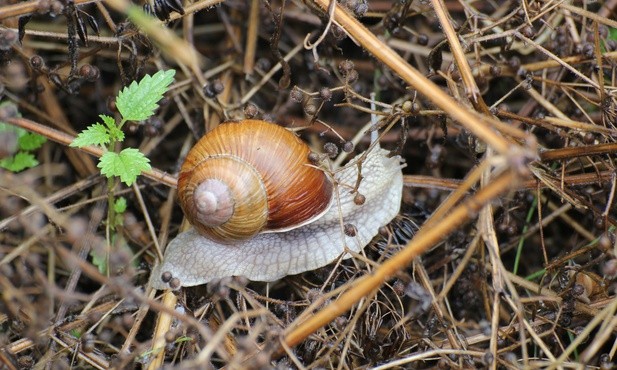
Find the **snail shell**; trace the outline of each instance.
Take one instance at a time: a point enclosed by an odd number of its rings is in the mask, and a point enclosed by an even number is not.
[[[311,149],[291,132],[278,125],[257,120],[247,120],[240,123],[221,124],[199,140],[189,153],[181,169],[178,180],[178,196],[183,210],[188,220],[200,234],[222,243],[231,244],[251,238],[259,232],[283,231],[298,227],[320,217],[330,206],[333,188],[332,183],[325,173],[310,164],[308,158]]]
[[[180,234],[168,245],[162,263],[154,268],[151,281],[153,287],[157,289],[169,289],[169,280],[163,281],[162,275],[176,277],[180,283],[173,288],[198,285],[229,276],[242,276],[255,281],[272,281],[288,275],[295,274],[325,266],[339,257],[346,258],[352,257],[347,251],[360,252],[378,232],[379,228],[391,221],[399,213],[403,183],[400,156],[388,157],[388,151],[375,147],[365,155],[359,154],[346,166],[334,174],[334,189],[331,204],[321,215],[295,228],[257,234],[251,238],[231,244],[204,237],[194,228]],[[366,197],[362,205],[355,204],[352,191],[358,178],[358,167],[355,163],[362,159],[362,179],[358,191]],[[356,230],[355,236],[345,235],[343,224],[352,224]],[[272,157],[270,161],[275,162],[280,158]],[[282,184],[286,184],[289,179],[283,178]]]

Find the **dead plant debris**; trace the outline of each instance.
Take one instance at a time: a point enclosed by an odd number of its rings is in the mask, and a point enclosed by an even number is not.
[[[373,369],[475,368],[524,369],[614,368],[617,345],[617,252],[615,199],[617,186],[617,5],[615,1],[504,1],[500,2],[344,0],[276,1],[156,0],[134,5],[125,0],[5,0],[0,7],[0,160],[30,153],[39,165],[17,172],[0,169],[0,369],[84,368]],[[173,293],[151,291],[147,281],[166,244],[181,228],[182,214],[176,200],[175,175],[193,141],[220,122],[247,118],[273,121],[292,128],[336,166],[351,152],[367,149],[371,131],[379,132],[381,145],[406,159],[404,197],[399,216],[360,254],[319,269],[266,284],[235,277]],[[67,147],[75,134],[105,115],[119,116],[114,98],[119,90],[147,74],[175,68],[175,81],[151,119],[125,125],[125,146],[140,149],[154,166],[130,188],[117,183],[109,189],[95,164],[101,149]],[[118,225],[107,225],[108,190],[127,201]],[[49,139],[38,149],[22,150],[18,126]]]

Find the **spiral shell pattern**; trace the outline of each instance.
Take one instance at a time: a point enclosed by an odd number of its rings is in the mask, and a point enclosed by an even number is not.
[[[327,175],[310,164],[308,157],[311,149],[291,132],[275,124],[257,120],[246,120],[241,123],[224,123],[201,138],[189,153],[180,171],[178,182],[180,203],[189,221],[199,233],[222,243],[229,244],[248,239],[261,232],[288,230],[304,225],[327,211],[332,199],[333,186]]]

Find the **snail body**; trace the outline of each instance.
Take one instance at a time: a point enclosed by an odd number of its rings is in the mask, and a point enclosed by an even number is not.
[[[389,152],[378,147],[373,148],[367,153],[356,156],[349,165],[334,173],[332,181],[323,172],[306,163],[309,151],[308,146],[301,156],[287,155],[285,159],[302,161],[301,167],[306,167],[318,172],[310,174],[321,178],[310,181],[303,179],[296,182],[290,177],[277,178],[283,186],[294,181],[294,187],[308,186],[306,190],[293,189],[297,197],[283,198],[283,205],[301,198],[301,207],[312,207],[316,209],[308,211],[304,208],[286,212],[285,221],[296,214],[301,216],[295,225],[288,222],[265,222],[263,227],[256,233],[242,233],[241,238],[226,239],[226,234],[222,233],[212,235],[211,231],[193,223],[194,228],[180,234],[168,244],[162,263],[154,269],[152,276],[152,286],[157,289],[169,288],[169,280],[163,281],[162,275],[171,276],[180,282],[179,286],[192,286],[207,283],[212,280],[232,276],[242,276],[255,281],[272,281],[287,275],[296,274],[324,266],[333,261],[347,250],[358,252],[364,248],[378,232],[379,228],[391,221],[399,212],[403,184],[400,157],[387,157]],[[358,166],[354,164],[362,159],[362,177],[358,190],[366,198],[362,205],[355,204],[353,190],[358,178]],[[238,124],[224,124],[219,127],[234,125],[239,127],[256,123],[268,131],[271,125],[286,131],[278,126],[257,121]],[[198,168],[198,162],[191,158],[183,165],[183,169]],[[343,224],[352,224],[356,233],[345,235]],[[261,148],[265,148],[263,141],[271,132],[250,144],[261,143]],[[186,183],[180,181],[184,175],[179,175],[179,197]],[[194,193],[198,185],[190,185],[189,194]],[[281,158],[270,156],[273,165]],[[183,205],[185,213],[192,207]],[[258,136],[256,127],[252,136]],[[205,158],[211,158],[209,151]],[[342,258],[350,258],[349,253]]]

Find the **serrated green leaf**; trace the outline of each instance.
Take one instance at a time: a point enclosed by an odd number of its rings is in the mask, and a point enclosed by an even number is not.
[[[45,137],[37,134],[26,132],[18,138],[18,144],[20,149],[26,151],[30,150],[34,150],[40,148],[47,140]]]
[[[131,85],[120,91],[116,100],[116,107],[121,114],[124,120],[141,121],[146,119],[153,115],[158,106],[158,101],[162,98],[168,87],[171,83],[175,74],[175,70],[170,70],[156,72],[153,76],[147,75],[138,83],[134,81]]]
[[[98,166],[101,170],[102,174],[109,178],[113,176],[117,176],[128,186],[132,185],[136,180],[137,176],[146,170],[150,170],[149,159],[147,158],[138,150],[134,148],[126,148],[119,153],[107,152],[101,156]]]
[[[114,203],[114,210],[117,214],[121,214],[125,212],[127,207],[126,199],[124,197],[120,197],[116,199]]]
[[[25,152],[20,151],[15,155],[11,157],[4,158],[0,160],[0,167],[1,167],[13,172],[18,172],[28,168],[34,167],[39,164],[33,154]]]
[[[107,128],[111,130],[112,128],[117,127],[115,119],[112,117],[107,115],[101,114],[99,116]]]
[[[71,142],[70,147],[82,147],[90,145],[100,145],[102,146],[110,142],[110,136],[108,131],[106,127],[99,123],[94,124],[89,126],[84,130]]]
[[[115,127],[113,127],[113,128],[109,130],[109,133],[112,138],[116,141],[120,142],[124,141],[124,134],[119,128]]]
[[[121,142],[124,140],[124,133],[118,127],[116,122],[113,117],[112,117],[105,115],[100,115],[98,116],[102,119],[106,126],[111,139]]]

